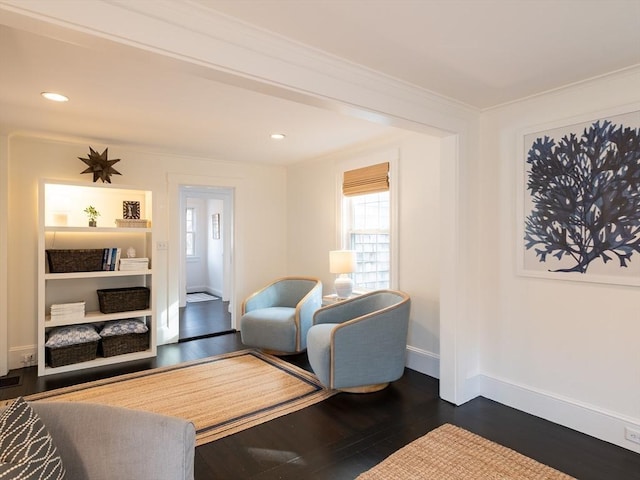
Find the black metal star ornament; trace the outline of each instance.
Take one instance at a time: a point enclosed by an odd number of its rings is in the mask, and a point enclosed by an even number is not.
[[[114,174],[121,175],[120,173],[111,166],[120,161],[120,159],[110,160],[107,159],[108,153],[108,149],[107,147],[101,155],[90,147],[90,152],[87,158],[77,157],[81,160],[89,167],[80,173],[93,173],[93,182],[97,182],[98,178],[104,183],[111,183],[110,176]]]

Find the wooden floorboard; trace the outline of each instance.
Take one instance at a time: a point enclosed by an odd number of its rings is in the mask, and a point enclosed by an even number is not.
[[[450,423],[460,426],[582,480],[640,480],[640,455],[480,397],[458,407],[439,399],[438,380],[408,369],[402,378],[383,391],[363,395],[340,393],[320,403],[197,448],[195,460],[196,480],[227,479],[329,479],[333,480],[352,479],[381,461],[395,451],[444,423]],[[238,333],[158,347],[158,358],[39,378],[35,367],[9,372],[21,375],[21,384],[0,389],[0,398],[5,399],[97,379],[202,358],[245,348]],[[309,370],[306,353],[282,358]]]
[[[182,341],[193,338],[216,334],[223,332],[227,332],[231,330],[231,316],[229,310],[229,302],[219,299],[208,301],[188,303],[179,309],[179,339]]]

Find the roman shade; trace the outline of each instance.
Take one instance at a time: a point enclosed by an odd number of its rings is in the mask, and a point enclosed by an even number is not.
[[[369,166],[344,172],[343,179],[343,195],[350,196],[381,192],[389,190],[389,162],[385,162],[378,164]]]

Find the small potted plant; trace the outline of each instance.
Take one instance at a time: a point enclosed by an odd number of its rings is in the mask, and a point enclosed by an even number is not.
[[[100,214],[94,207],[90,205],[84,209],[84,213],[86,213],[89,219],[89,226],[92,227],[96,227],[97,225],[97,217],[101,215]]]

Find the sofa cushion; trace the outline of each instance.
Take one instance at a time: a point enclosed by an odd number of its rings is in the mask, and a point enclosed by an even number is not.
[[[44,424],[27,402],[20,396],[0,415],[0,480],[34,480],[39,479],[56,480],[65,479],[65,470],[52,438]]]

